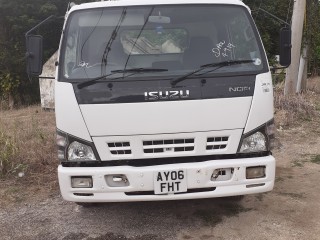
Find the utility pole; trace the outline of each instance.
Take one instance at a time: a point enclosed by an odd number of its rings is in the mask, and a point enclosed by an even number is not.
[[[297,87],[296,92],[299,93],[302,91],[305,91],[307,86],[307,75],[308,57],[308,46],[305,46],[302,51],[301,57],[300,59],[300,63],[299,70]]]
[[[297,87],[299,69],[302,38],[304,21],[304,17],[306,6],[306,0],[295,0],[294,3],[293,13],[292,20],[292,51],[291,49],[292,57],[292,61],[290,67],[287,69],[286,76],[284,95],[290,95],[296,93]]]

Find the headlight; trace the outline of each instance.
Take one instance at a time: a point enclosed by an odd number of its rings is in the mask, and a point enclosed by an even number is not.
[[[274,146],[274,137],[276,129],[275,126],[273,118],[272,120],[271,120],[252,131],[242,136],[242,139],[240,145],[238,149],[238,153],[254,153],[271,151]]]
[[[89,142],[72,136],[58,130],[57,131],[57,140],[58,154],[58,158],[61,162],[72,161],[89,161],[100,160],[94,145],[92,142]]]
[[[247,137],[242,140],[242,144],[240,149],[240,153],[245,153],[258,152],[267,151],[267,141],[266,137],[263,133],[259,132],[257,132]]]
[[[96,160],[95,156],[91,147],[77,141],[75,141],[71,143],[68,148],[68,160],[73,161],[94,160]]]

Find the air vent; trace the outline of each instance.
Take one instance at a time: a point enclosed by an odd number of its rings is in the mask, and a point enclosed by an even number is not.
[[[223,136],[225,137],[211,137],[207,138],[207,144],[206,149],[210,151],[213,151],[225,149],[227,147],[229,138],[228,136]]]
[[[114,142],[110,143],[107,143],[109,150],[112,155],[127,155],[132,153],[130,145],[130,142]]]
[[[184,152],[193,151],[194,149],[194,140],[193,138],[189,138],[187,139],[173,139],[159,140],[155,140],[143,141],[143,149],[144,153],[148,154],[157,153],[179,152]]]

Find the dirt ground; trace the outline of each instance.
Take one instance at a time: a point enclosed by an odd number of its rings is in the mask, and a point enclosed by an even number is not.
[[[272,192],[245,196],[242,200],[229,198],[160,202],[116,203],[99,204],[89,208],[85,208],[63,201],[56,186],[49,191],[38,185],[26,188],[22,178],[20,182],[14,181],[1,181],[0,195],[4,204],[0,205],[0,240],[19,239],[23,240],[34,239],[89,240],[117,239],[142,240],[198,239],[304,239],[313,240],[320,239],[320,188],[319,184],[320,170],[320,98],[318,92],[314,97],[316,115],[310,119],[309,117],[290,126],[282,126],[283,116],[281,111],[276,112],[278,148],[274,150],[274,155],[277,160],[277,167],[275,188]]]

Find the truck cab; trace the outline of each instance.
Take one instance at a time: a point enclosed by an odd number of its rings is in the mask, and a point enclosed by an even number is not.
[[[239,0],[165,0],[139,1],[121,0],[90,3],[73,6],[67,14],[60,45],[55,84],[55,103],[59,165],[58,174],[61,192],[64,199],[76,202],[150,201],[223,197],[265,192],[273,189],[275,177],[275,159],[272,155],[271,148],[274,135],[273,94],[272,78],[263,45],[248,7]]]

